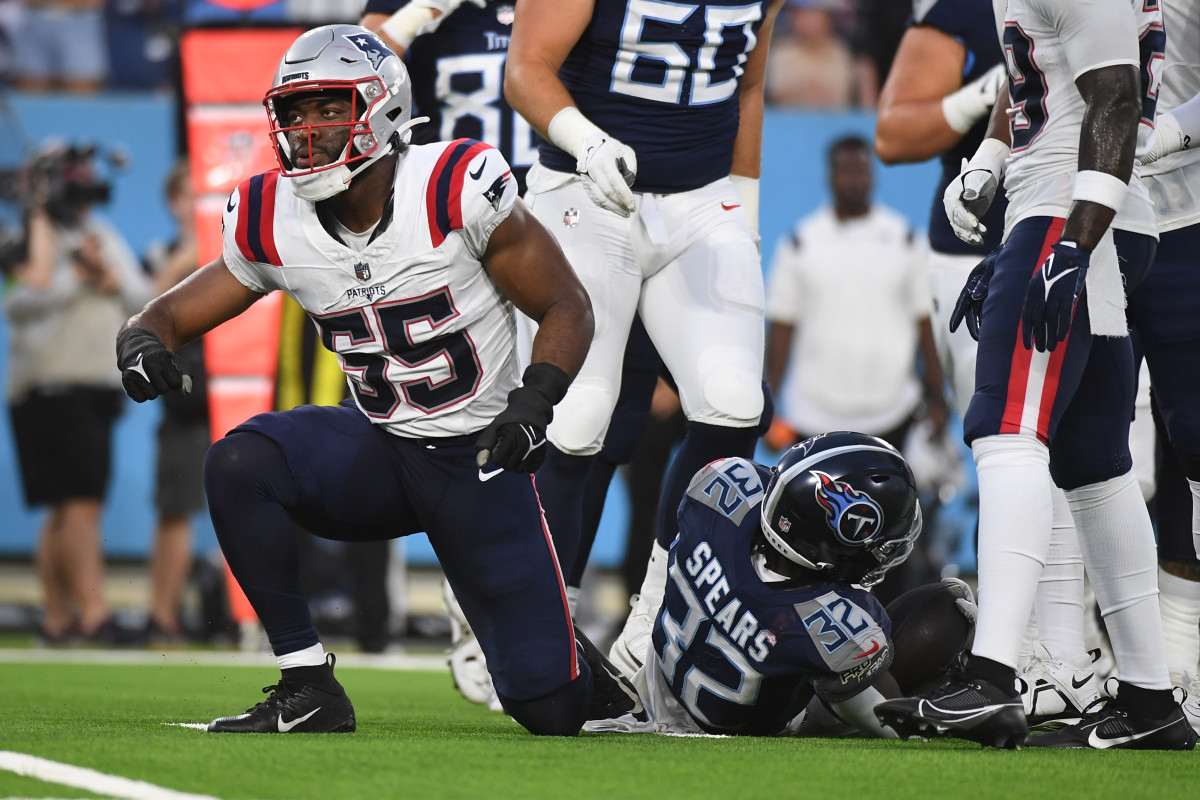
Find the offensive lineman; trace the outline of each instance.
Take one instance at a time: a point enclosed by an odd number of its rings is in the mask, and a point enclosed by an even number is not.
[[[312,625],[297,573],[293,524],[330,539],[387,539],[425,529],[480,641],[501,701],[509,714],[534,734],[574,735],[616,686],[577,649],[555,557],[526,463],[535,454],[523,443],[539,439],[586,352],[593,327],[588,299],[554,241],[518,200],[508,164],[494,148],[471,140],[407,147],[412,101],[407,73],[400,59],[375,35],[358,26],[334,25],[307,31],[286,52],[265,102],[281,170],[258,175],[235,189],[225,210],[223,255],[129,320],[117,341],[126,392],[142,401],[183,384],[171,350],[236,315],[269,291],[282,288],[308,312],[348,377],[355,405],[311,406],[255,416],[212,446],[204,470],[210,508],[224,554],[268,633],[283,675],[268,698],[243,714],[212,721],[211,732],[334,732],[355,730],[354,712]],[[541,322],[530,366],[518,382],[511,303]],[[476,468],[476,450],[487,456],[485,469]]]
[[[599,0],[566,4],[553,0],[519,0],[508,60],[504,94],[545,139],[528,177],[532,210],[557,238],[586,287],[597,314],[596,332],[589,354],[548,434],[553,445],[537,477],[549,522],[557,537],[578,542],[582,497],[591,462],[601,448],[617,398],[622,352],[636,311],[678,387],[688,424],[685,439],[669,470],[661,500],[652,573],[663,575],[673,517],[693,474],[718,457],[752,455],[763,405],[764,295],[757,241],[757,178],[760,166],[763,74],[772,24],[782,0],[763,0],[747,5],[728,0],[654,5],[653,14],[636,0]],[[645,654],[624,653],[619,639],[610,656],[621,667],[644,661]],[[657,603],[636,605],[632,614],[649,626]]]
[[[1139,182],[1129,185],[1140,118],[1152,119],[1157,88],[1139,74],[1163,51],[1159,8],[1081,0],[995,0],[996,25],[1009,63],[1009,91],[993,110],[988,137],[955,183],[960,198],[951,198],[952,224],[975,226],[963,187],[978,191],[987,201],[1003,175],[1009,197],[1004,246],[974,269],[955,311],[955,324],[969,314],[980,339],[975,393],[965,421],[966,438],[972,444],[980,481],[980,616],[966,673],[923,697],[886,701],[875,710],[881,721],[907,736],[951,735],[997,746],[1020,747],[1029,732],[1014,682],[1020,646],[1049,544],[1051,500],[1045,469],[1066,492],[1089,574],[1108,627],[1121,679],[1117,698],[1070,727],[1030,738],[1030,745],[1054,747],[1193,749],[1197,738],[1173,696],[1165,665],[1155,577],[1153,532],[1131,466],[1127,437],[1137,379],[1124,314],[1123,281],[1133,291],[1154,257],[1156,230],[1148,195]]]

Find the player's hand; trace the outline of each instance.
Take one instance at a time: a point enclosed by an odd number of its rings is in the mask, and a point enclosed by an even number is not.
[[[186,394],[191,392],[191,377],[183,373],[175,356],[154,333],[146,329],[134,327],[121,332],[117,341],[117,363],[122,372],[122,385],[127,395],[138,403],[153,399],[169,391],[181,390]]]
[[[990,113],[1001,90],[1005,88],[1008,78],[1007,67],[1003,62],[995,65],[981,76],[945,97],[942,102],[942,110],[948,124],[956,131],[962,134],[967,133],[976,122]]]
[[[545,460],[548,450],[546,430],[553,417],[553,406],[565,395],[570,379],[560,367],[544,362],[530,365],[525,371],[522,384],[509,393],[507,406],[482,432],[476,442],[477,464],[482,469],[489,460],[496,466],[516,472],[528,473],[536,471]]]
[[[424,35],[434,32],[445,18],[466,2],[481,8],[486,7],[486,0],[412,0],[413,4],[431,9],[438,12],[433,19],[420,27],[417,35]]]
[[[637,166],[636,156],[633,150],[616,139],[609,136],[594,135],[587,138],[584,144],[584,151],[577,161],[577,171],[583,178],[584,189],[593,203],[623,217],[629,217],[636,209],[631,188],[636,178]]]
[[[1139,135],[1138,146],[1135,157],[1139,164],[1146,165],[1174,153],[1190,149],[1191,139],[1181,128],[1174,115],[1166,111],[1155,118],[1155,127],[1148,131],[1148,136]]]
[[[975,245],[981,245],[988,228],[979,220],[990,207],[999,185],[998,177],[988,169],[968,169],[968,161],[963,158],[960,175],[950,182],[944,191],[943,202],[947,217],[955,233],[962,241]]]
[[[975,341],[979,341],[981,321],[984,302],[988,294],[990,282],[994,273],[994,265],[999,252],[998,248],[989,254],[972,269],[957,300],[949,320],[949,329],[953,334],[965,319],[968,332]]]
[[[962,596],[955,600],[955,605],[958,610],[970,624],[974,625],[978,616],[978,607],[974,599],[974,595],[968,584],[957,578],[949,577],[941,579],[941,583],[953,589]]]
[[[1052,247],[1052,252],[1035,272],[1028,285],[1022,313],[1022,336],[1026,349],[1036,346],[1038,351],[1053,351],[1058,343],[1066,339],[1069,332],[1076,304],[1084,288],[1086,275],[1090,262],[1090,252],[1079,248],[1074,241],[1061,240]]]

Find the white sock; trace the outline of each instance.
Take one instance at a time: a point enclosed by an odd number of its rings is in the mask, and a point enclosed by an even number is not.
[[[1015,668],[1018,664],[1023,634],[1032,610],[1039,578],[1042,573],[1049,544],[1051,509],[1048,449],[1034,438],[1014,435],[997,435],[976,440],[972,447],[978,475],[980,508],[978,556],[978,587],[979,613],[972,653]]]
[[[1160,567],[1158,571],[1159,598],[1168,670],[1174,685],[1185,685],[1182,678],[1185,673],[1193,677],[1197,676],[1197,663],[1200,659],[1200,583],[1167,573]]]
[[[1039,640],[1054,657],[1079,666],[1086,666],[1090,661],[1084,641],[1084,572],[1082,556],[1074,523],[1065,494],[1056,486],[1051,486],[1052,520],[1049,546],[1046,564],[1038,583],[1035,605]]]
[[[326,654],[321,643],[317,644],[299,651],[277,656],[277,663],[281,670],[296,667],[319,666],[326,663]]]
[[[1135,477],[1131,471],[1122,476],[1069,491],[1066,495],[1077,526],[1086,569],[1106,624],[1120,679],[1146,689],[1170,689],[1158,601],[1157,554],[1152,526]]]
[[[1195,481],[1188,478],[1188,482],[1192,497],[1192,531],[1194,548],[1199,558],[1200,556],[1200,481]]]

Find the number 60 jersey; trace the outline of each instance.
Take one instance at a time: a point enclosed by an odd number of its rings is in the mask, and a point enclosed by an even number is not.
[[[231,273],[248,288],[264,294],[279,288],[293,298],[315,321],[325,347],[337,354],[358,407],[372,422],[397,435],[419,438],[464,435],[485,427],[505,406],[508,392],[518,384],[511,305],[491,281],[480,262],[492,233],[511,211],[518,193],[507,162],[496,149],[477,141],[464,139],[409,148],[398,160],[392,198],[365,246],[351,247],[355,236],[313,203],[294,196],[288,179],[275,170],[248,179],[231,194],[223,219],[223,258]]]
[[[890,621],[879,602],[869,592],[846,583],[821,580],[815,571],[811,582],[782,581],[760,567],[750,549],[759,528],[760,506],[771,471],[746,459],[732,458],[711,463],[693,478],[679,512],[680,536],[671,549],[665,597],[652,633],[653,658],[646,668],[657,669],[673,697],[705,732],[723,734],[776,735],[816,694],[832,702],[848,699],[868,687],[891,662]],[[670,712],[659,715],[658,722],[670,721]]]

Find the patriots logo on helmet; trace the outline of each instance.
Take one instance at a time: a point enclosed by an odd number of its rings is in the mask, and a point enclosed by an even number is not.
[[[369,33],[364,33],[346,37],[355,47],[364,53],[371,62],[374,68],[378,69],[383,60],[395,53],[378,37]]]
[[[848,545],[862,545],[871,541],[883,528],[884,516],[881,506],[868,495],[856,490],[847,483],[838,481],[825,473],[813,469],[820,482],[815,488],[815,499],[824,510],[829,525],[839,540]]]

